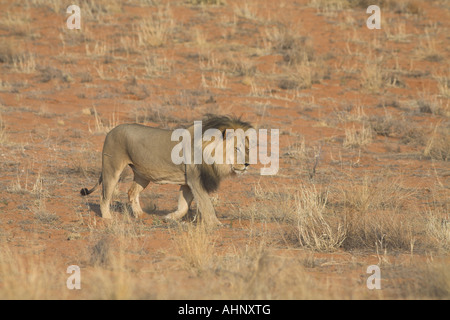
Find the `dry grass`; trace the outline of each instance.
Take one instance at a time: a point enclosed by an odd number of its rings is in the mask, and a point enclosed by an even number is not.
[[[203,74],[202,76],[202,80],[201,84],[202,88],[208,88],[210,87],[220,89],[226,89],[228,81],[226,76],[224,72],[220,72],[222,73],[214,73],[211,78],[210,80],[207,80]]]
[[[62,272],[57,272],[53,264],[45,260],[42,255],[21,253],[18,248],[10,246],[1,242],[0,251],[0,299],[5,300],[24,300],[47,299],[57,298],[62,299],[66,296],[64,290],[58,290],[58,295],[55,296],[54,288],[61,288],[65,283],[65,279],[61,276]]]
[[[7,130],[6,131],[6,126],[3,120],[2,114],[0,112],[0,145],[5,145],[7,143],[8,139]]]
[[[327,192],[323,193],[318,192],[314,186],[307,187],[301,186],[299,191],[295,198],[296,210],[294,218],[296,222],[296,235],[300,245],[307,248],[320,251],[334,251],[340,247],[346,238],[346,230],[344,225],[337,217],[337,221],[333,221],[334,219],[327,215],[327,206],[328,196]]]
[[[291,160],[290,162],[298,167],[307,174],[310,179],[314,179],[317,169],[319,165],[322,151],[322,145],[307,146],[304,138],[303,137],[300,143],[297,142],[290,145],[287,150],[282,156],[290,159],[294,159],[294,161]]]
[[[253,206],[243,209],[239,208],[237,217],[241,219],[248,219],[252,221],[265,221],[286,222],[291,220],[295,213],[295,209],[294,198],[292,192],[294,191],[287,188],[276,188],[273,190],[267,185],[256,184],[254,187],[253,192],[254,198],[258,200]],[[266,205],[259,205],[264,202]]]
[[[0,44],[0,63],[5,63],[15,72],[28,74],[36,72],[36,63],[35,54],[28,52],[19,51],[17,48],[18,43],[16,43],[13,41],[9,41],[3,40]]]
[[[258,18],[257,5],[248,1],[244,1],[234,5],[233,10],[236,16],[238,17],[247,19],[252,20],[258,20]]]
[[[342,247],[347,250],[360,249],[384,249],[409,251],[417,241],[425,246],[427,241],[419,241],[420,235],[424,230],[418,221],[425,218],[418,213],[407,214],[409,200],[413,198],[415,194],[414,190],[404,189],[399,178],[372,178],[366,177],[359,183],[353,183],[340,190],[331,190],[319,191],[315,185],[300,185],[295,191],[281,188],[272,191],[259,185],[255,187],[255,194],[258,204],[245,209],[240,209],[238,215],[239,219],[247,219],[254,221],[276,222],[280,232],[275,237],[282,235],[282,241],[288,241],[291,245],[303,247],[319,251],[334,251]]]
[[[36,61],[34,55],[30,53],[25,53],[13,59],[13,68],[16,72],[30,74],[30,73],[34,73],[36,70]]]
[[[169,6],[163,8],[158,8],[157,13],[153,15],[150,19],[146,19],[140,22],[139,26],[137,30],[137,42],[139,46],[146,47],[159,47],[165,45],[174,29],[174,20]]]
[[[385,67],[386,60],[383,56],[379,57],[372,57],[370,54],[369,57],[365,58],[360,78],[360,86],[366,90],[370,93],[377,93],[384,92],[386,88],[393,87],[404,87],[404,83],[400,80],[399,74],[401,74],[401,70],[398,69],[398,66],[392,70]]]
[[[370,126],[363,124],[360,130],[354,127],[345,129],[345,137],[343,143],[344,148],[360,148],[372,143],[373,133]]]
[[[245,210],[240,210],[239,215],[240,218],[250,219],[251,221],[276,222],[283,240],[296,247],[302,247],[318,251],[334,251],[340,247],[346,236],[346,232],[342,217],[340,218],[328,209],[328,191],[317,191],[315,184],[309,185],[300,185],[294,190],[279,188],[273,191],[264,188],[259,185],[255,186],[255,194],[259,204]]]
[[[327,16],[332,16],[332,17],[336,16],[337,12],[341,11],[349,6],[349,1],[345,0],[329,0],[331,1],[323,0],[310,0],[309,5],[317,9],[319,14]]]
[[[380,62],[374,62],[370,59],[368,59],[369,62],[365,64],[361,74],[361,83],[362,87],[370,91],[370,92],[374,92],[378,91],[384,87],[383,73]]]
[[[52,18],[66,16],[64,3],[57,0],[28,0],[6,7],[1,16],[0,67],[2,72],[0,130],[2,186],[5,196],[0,201],[0,299],[324,299],[381,299],[385,298],[448,299],[450,286],[448,269],[449,235],[447,188],[449,149],[449,84],[445,68],[444,28],[425,8],[436,10],[437,3],[422,5],[423,1],[382,0],[382,31],[366,34],[363,15],[371,0],[311,0],[308,7],[287,0],[265,6],[258,1],[235,1],[193,0],[173,2],[148,0],[122,2],[118,0],[75,1],[82,9],[82,30],[66,30],[64,20]],[[133,121],[163,128],[181,127],[211,110],[218,113],[257,114],[256,127],[279,127],[284,152],[278,176],[258,179],[255,170],[232,184],[232,188],[212,200],[224,227],[209,231],[200,223],[166,224],[160,219],[176,202],[176,190],[165,193],[163,202],[149,187],[141,196],[148,215],[135,219],[119,186],[112,207],[114,219],[107,221],[98,217],[98,193],[81,199],[78,186],[98,177],[102,136],[121,122]],[[377,263],[382,267],[382,291],[368,291],[365,285],[367,263]],[[66,289],[67,264],[78,264],[82,269],[82,290],[77,292]],[[42,13],[50,18],[44,25],[37,15]],[[311,7],[317,8],[318,17],[311,16]],[[132,178],[124,174],[121,179],[127,184]],[[52,22],[60,24],[47,33]],[[28,130],[35,122],[39,128]]]
[[[421,232],[420,227],[417,222],[418,216],[413,214],[407,215],[406,212],[409,212],[407,207],[408,201],[413,196],[413,192],[403,188],[398,178],[389,179],[387,178],[379,180],[365,177],[360,185],[355,183],[340,191],[339,200],[342,206],[342,212],[345,216],[347,232],[347,235],[343,245],[347,250],[362,248],[384,248],[406,250],[410,250],[413,245],[417,236]]]
[[[210,284],[207,290],[211,292],[211,297],[215,299],[250,299],[254,300],[263,299],[303,299],[324,297],[316,282],[308,274],[296,259],[284,259],[274,254],[269,250],[265,248],[266,244],[262,241],[259,245],[253,246],[248,246],[244,249],[234,251],[224,255],[218,264],[215,274],[218,279]],[[214,275],[210,274],[208,278]]]
[[[173,69],[173,63],[170,61],[165,57],[159,57],[156,55],[150,55],[149,57],[145,57],[144,60],[145,75],[150,78],[157,77],[159,77],[169,72]]]
[[[349,299],[357,297],[364,299],[383,298],[383,295],[375,295],[367,290],[364,285],[351,279],[341,280],[342,276],[328,275],[318,278],[316,273],[325,268],[327,264],[313,256],[307,267],[301,265],[306,263],[296,259],[280,257],[265,248],[263,244],[234,250],[218,257],[216,268],[198,275],[191,275],[189,284],[179,279],[183,271],[178,270],[174,273],[169,270],[154,272],[143,270],[133,270],[127,261],[125,249],[111,251],[111,261],[108,267],[99,266],[81,268],[81,290],[70,291],[65,287],[69,274],[65,274],[65,268],[40,258],[36,255],[32,256],[19,253],[18,248],[1,245],[0,249],[0,277],[1,281],[0,294],[1,299],[115,299],[205,299],[265,299]],[[382,266],[382,281],[384,288],[393,287],[397,297],[412,299],[424,298],[449,299],[450,286],[448,269],[444,263],[431,261],[427,264],[392,264]],[[331,261],[329,265],[339,267],[339,263]],[[354,265],[355,270],[361,267]],[[362,277],[368,276],[361,272]]]
[[[83,221],[89,226],[91,242],[87,254],[88,260],[82,269],[82,290],[78,293],[68,291],[64,286],[66,278],[59,268],[63,267],[25,255],[19,255],[7,246],[2,246],[0,250],[0,297],[6,299],[40,298],[47,299],[63,299],[73,297],[88,299],[200,299],[207,296],[211,299],[293,299],[374,298],[364,288],[348,279],[341,280],[326,272],[326,266],[342,265],[337,261],[310,258],[305,261],[276,254],[272,251],[274,238],[272,232],[262,231],[255,218],[248,230],[253,236],[245,240],[245,245],[221,246],[226,237],[219,238],[215,231],[206,229],[201,223],[182,224],[170,229],[172,247],[171,254],[164,249],[159,254],[170,267],[159,266],[161,258],[144,263],[146,267],[135,267],[131,256],[143,251],[144,239],[149,236],[142,222],[131,217],[126,206],[120,204],[116,218],[103,226],[96,225],[95,221]],[[351,189],[342,189],[340,193],[328,191],[322,192],[314,185],[301,185],[293,196],[287,190],[267,191],[258,186],[255,190],[259,205],[254,217],[279,222],[278,226],[291,246],[299,246],[314,251],[334,251],[342,247],[348,250],[371,247],[382,255],[384,285],[393,286],[397,296],[408,298],[427,297],[445,299],[449,291],[448,274],[439,262],[414,267],[402,264],[392,266],[385,250],[401,249],[409,252],[414,247],[417,229],[410,221],[401,219],[398,213],[409,202],[410,193],[400,187],[399,182],[388,184],[387,179],[376,181],[367,178],[360,184],[354,184]],[[448,213],[434,208],[427,212],[426,235],[443,249],[448,251]],[[415,281],[404,281],[404,272],[409,273],[415,269]],[[355,216],[346,215],[344,221],[342,213],[351,211]],[[183,272],[189,273],[188,280],[183,280]],[[350,268],[361,267],[357,264],[349,264]],[[264,198],[269,205],[261,205]],[[56,272],[62,276],[55,278]]]
[[[186,269],[196,274],[200,274],[205,271],[211,269],[215,260],[215,243],[217,240],[217,235],[212,230],[208,230],[203,223],[193,224],[181,225],[174,236],[176,246],[180,256],[182,257]]]
[[[16,180],[11,186],[7,188],[7,191],[11,193],[22,194],[30,194],[34,196],[39,199],[48,197],[50,192],[45,188],[43,178],[40,172],[37,173],[34,183],[29,181],[29,171],[31,171],[28,167],[22,175],[17,172]]]
[[[25,12],[24,14],[20,13],[21,14],[17,14],[7,11],[2,19],[0,25],[0,29],[4,30],[9,31],[9,35],[13,36],[22,37],[34,37],[36,36],[32,33],[30,21],[31,21],[29,13]]]
[[[226,1],[222,0],[188,0],[187,2],[192,4],[195,5],[222,5],[226,3]]]
[[[320,67],[321,63],[315,60],[309,60],[306,52],[304,52],[293,60],[292,61],[293,57],[289,57],[289,61],[294,64],[286,67],[286,71],[287,77],[279,82],[278,86],[282,89],[306,89],[311,88],[313,84],[320,83],[325,76],[324,70]]]
[[[293,28],[282,25],[279,26],[267,27],[265,30],[265,35],[264,39],[266,51],[279,53],[283,55],[283,60],[286,64],[294,66],[298,63],[304,62],[306,61],[313,61],[315,52],[310,39],[305,36],[301,36],[302,33]]]
[[[100,117],[95,107],[93,107],[95,125],[94,129],[89,128],[89,132],[93,134],[106,134],[112,129],[120,124],[120,120],[118,116],[117,116],[115,112],[113,112],[108,121],[105,120]]]
[[[419,59],[431,62],[439,62],[443,60],[443,55],[439,48],[439,47],[436,43],[436,39],[433,37],[425,30],[425,38],[420,40],[419,44],[416,48],[415,53],[417,57],[417,59]]]
[[[425,214],[427,222],[426,225],[426,231],[428,236],[432,241],[434,245],[448,251],[450,250],[450,221],[449,208],[440,208],[436,206],[427,210]]]
[[[61,1],[55,0],[26,0],[26,5],[30,7],[43,7],[47,8],[56,13],[61,13],[68,7],[64,7],[64,5]]]
[[[98,152],[94,150],[92,144],[86,144],[81,146],[79,150],[71,155],[68,162],[67,168],[64,172],[71,174],[83,176],[84,178],[97,177],[97,175],[100,170],[101,159],[98,154]],[[97,163],[97,166],[94,165]]]
[[[448,134],[449,130],[448,129],[440,128],[438,123],[435,128],[430,138],[427,143],[425,148],[423,152],[424,156],[428,158],[443,161],[450,161],[450,135]]]
[[[435,75],[434,77],[438,84],[439,95],[444,98],[450,98],[450,94],[449,77],[444,75]]]
[[[46,207],[44,200],[39,200],[39,201],[32,210],[33,214],[34,214],[36,219],[41,223],[49,225],[53,225],[59,221],[59,216],[52,212],[49,212]]]

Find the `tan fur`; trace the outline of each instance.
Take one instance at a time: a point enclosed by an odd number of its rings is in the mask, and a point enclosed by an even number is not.
[[[98,183],[90,190],[85,188],[81,190],[81,195],[87,195],[95,191],[102,183],[102,191],[100,199],[100,206],[102,217],[111,219],[110,208],[111,198],[122,171],[128,164],[134,172],[134,180],[128,194],[130,203],[135,217],[143,213],[139,201],[139,194],[151,182],[162,184],[176,184],[181,185],[177,210],[164,217],[169,220],[177,220],[182,218],[188,211],[192,201],[196,200],[202,220],[209,225],[216,225],[220,223],[216,216],[208,194],[217,189],[222,179],[233,174],[243,172],[247,169],[248,164],[215,164],[209,165],[205,163],[199,164],[176,165],[172,162],[171,155],[172,149],[179,142],[171,140],[172,131],[155,128],[137,124],[124,124],[116,127],[109,132],[105,139],[102,155],[102,171]],[[224,116],[208,116],[203,122],[203,132],[210,128],[215,128],[223,132],[227,129],[250,129],[251,125],[238,119]],[[193,140],[193,126],[187,128],[190,132]],[[203,150],[208,144],[212,142],[203,143]],[[248,146],[246,142],[246,153],[248,156]]]

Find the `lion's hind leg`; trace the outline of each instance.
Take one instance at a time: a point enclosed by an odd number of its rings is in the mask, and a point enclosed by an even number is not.
[[[149,181],[141,177],[135,173],[134,180],[128,192],[129,203],[130,203],[134,216],[137,217],[141,216],[143,213],[143,211],[140,205],[139,199],[139,195],[141,191],[142,191],[146,188],[149,183]]]
[[[100,208],[102,217],[108,219],[112,218],[110,211],[110,206],[114,191],[117,184],[119,180],[121,172],[122,172],[126,164],[120,163],[116,163],[110,159],[107,159],[103,158],[102,179],[102,191],[100,199]]]
[[[166,215],[164,218],[167,220],[179,220],[185,216],[188,212],[191,204],[194,198],[194,197],[190,189],[187,185],[181,185],[179,193],[178,208],[176,211]]]

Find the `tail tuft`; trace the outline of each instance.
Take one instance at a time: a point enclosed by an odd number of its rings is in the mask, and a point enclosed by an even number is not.
[[[81,188],[80,194],[83,196],[89,195],[89,190],[87,188],[83,188],[82,190]]]

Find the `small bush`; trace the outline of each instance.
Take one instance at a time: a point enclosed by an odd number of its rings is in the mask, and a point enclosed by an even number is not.
[[[447,130],[440,130],[437,126],[429,140],[423,153],[427,158],[442,161],[449,161],[450,157],[450,136]]]
[[[295,199],[296,209],[295,215],[296,223],[296,233],[297,239],[300,245],[314,250],[323,251],[333,251],[339,248],[346,238],[346,231],[345,226],[339,219],[334,222],[326,214],[327,199],[328,195],[319,193],[314,186],[309,188],[301,187],[299,192]]]

